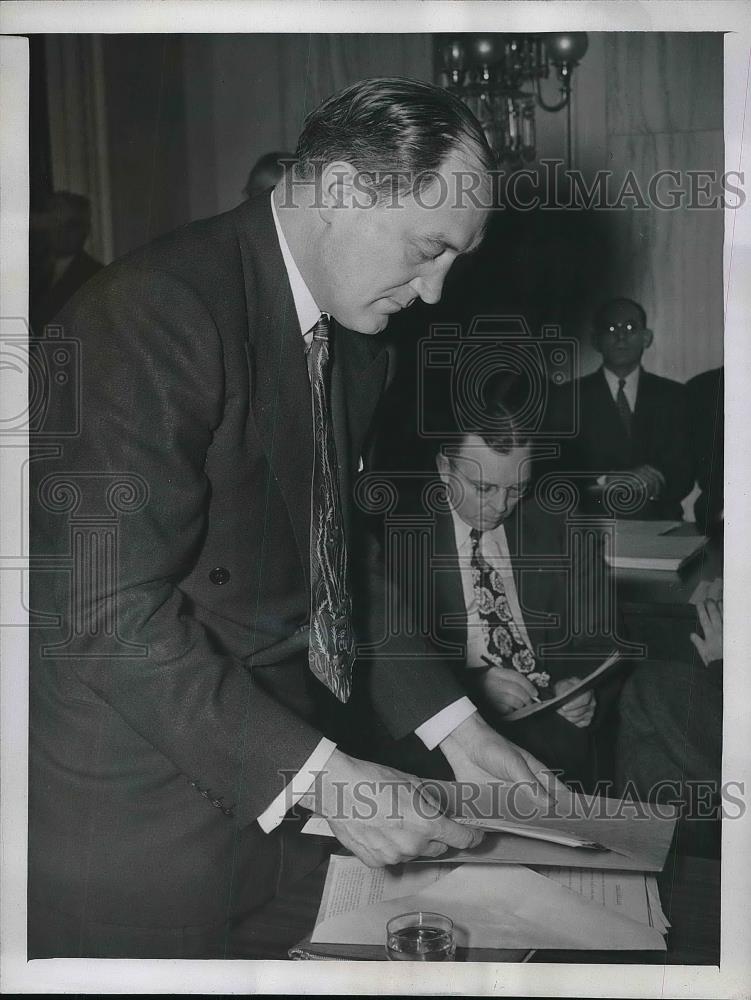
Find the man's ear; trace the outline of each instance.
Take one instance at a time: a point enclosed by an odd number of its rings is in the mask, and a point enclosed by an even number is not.
[[[650,328],[645,328],[642,332],[642,341],[644,349],[646,349],[650,347],[653,341],[653,332]]]
[[[332,221],[333,213],[343,208],[350,208],[355,207],[356,183],[357,170],[346,161],[335,161],[325,167],[321,175],[321,190],[318,207],[321,218],[328,224]]]
[[[600,339],[599,333],[595,326],[591,326],[588,328],[589,332],[590,340],[594,348],[598,353],[602,354]]]
[[[438,452],[435,457],[435,461],[438,472],[442,481],[448,485],[450,473],[450,465],[448,459],[442,452]]]

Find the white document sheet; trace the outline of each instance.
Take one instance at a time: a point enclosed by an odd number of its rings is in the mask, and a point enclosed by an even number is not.
[[[489,831],[480,845],[469,850],[449,850],[436,861],[427,858],[425,863],[476,863],[484,865],[492,863],[639,871],[659,871],[663,868],[676,824],[676,811],[674,806],[624,802],[558,791],[556,804],[541,807],[522,790],[512,797],[495,794],[496,788],[483,786],[469,799],[462,793],[473,789],[466,789],[454,782],[426,781],[424,785],[434,799],[439,799],[448,815],[460,817]],[[303,833],[333,836],[328,823],[320,817],[312,817],[303,827]],[[554,841],[560,835],[601,844],[604,849],[596,850],[566,846]],[[523,836],[534,831],[541,837],[552,837],[553,841]],[[504,832],[492,833],[493,823],[498,821]],[[515,825],[519,830],[518,836],[511,832]]]
[[[605,906],[600,901],[612,894],[608,891],[583,895],[554,880],[520,865],[462,865],[444,874],[440,865],[406,865],[387,874],[365,867],[356,858],[332,856],[317,924],[312,936],[312,943],[384,944],[386,920],[405,911],[428,910],[444,913],[454,921],[457,944],[461,947],[486,948],[543,948],[601,950],[665,950],[663,935],[648,923],[649,908],[646,903],[640,914],[646,922]]]

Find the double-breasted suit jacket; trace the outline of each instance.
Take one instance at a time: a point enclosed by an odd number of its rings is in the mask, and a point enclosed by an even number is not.
[[[255,822],[327,733],[346,712],[307,669],[312,431],[310,389],[302,339],[267,194],[215,219],[193,223],[106,268],[73,299],[57,321],[80,345],[80,426],[72,436],[31,440],[32,547],[39,568],[32,581],[30,760],[30,894],[73,918],[142,927],[193,927],[218,922],[273,895],[280,876],[283,836],[263,833]],[[345,521],[354,553],[352,486],[372,415],[386,378],[386,356],[375,339],[338,328],[333,339],[331,400]],[[418,657],[395,664],[381,661],[368,671],[370,702],[397,738],[412,730],[463,693],[448,671]],[[45,427],[51,433],[75,403],[51,392]],[[362,609],[368,578],[351,566],[355,605]]]

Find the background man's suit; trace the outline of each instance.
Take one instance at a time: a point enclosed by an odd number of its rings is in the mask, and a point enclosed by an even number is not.
[[[69,572],[36,573],[30,598],[33,611],[62,614],[61,628],[35,628],[31,640],[30,803],[30,907],[54,907],[80,935],[82,955],[97,950],[87,922],[130,927],[121,937],[146,954],[153,938],[157,958],[187,954],[185,940],[274,895],[288,862],[280,829],[265,835],[254,821],[284,787],[280,771],[296,772],[321,740],[357,713],[356,704],[342,709],[307,668],[310,483],[312,457],[310,388],[301,336],[266,194],[219,218],[194,223],[103,270],[59,317],[67,335],[82,341],[81,434],[64,442],[62,457],[32,460],[32,545],[37,556],[69,556],[71,513],[53,499],[63,494],[48,477],[58,475],[84,492],[79,514],[106,482],[138,477],[144,497],[119,517],[117,580],[95,577],[74,656],[40,648],[64,641],[71,629]],[[385,380],[386,358],[375,339],[338,329],[333,342],[332,399],[345,522],[352,528],[351,486],[373,411]],[[380,664],[354,678],[357,704],[368,673],[372,681],[368,695],[396,738],[408,733],[463,693],[448,672],[414,660]],[[113,659],[106,627],[115,587],[118,635],[135,655]],[[363,580],[354,572],[355,608]],[[47,427],[60,416],[52,408]]]
[[[681,519],[682,513],[680,502],[690,491],[693,485],[690,453],[688,444],[684,387],[678,383],[642,370],[639,376],[637,399],[633,415],[631,438],[626,433],[602,369],[578,380],[579,398],[579,430],[575,438],[561,439],[561,455],[558,467],[563,475],[567,472],[591,473],[593,480],[601,475],[631,469],[643,464],[651,465],[664,475],[665,485],[662,495],[654,501],[648,501],[636,516],[643,518]],[[564,386],[552,392],[549,417],[553,430],[572,412],[572,386]],[[583,484],[577,480],[580,493]]]

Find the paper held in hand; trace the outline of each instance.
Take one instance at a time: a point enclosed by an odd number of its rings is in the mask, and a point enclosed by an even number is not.
[[[641,871],[662,871],[676,825],[676,810],[674,806],[557,792],[556,802],[541,806],[527,788],[498,782],[479,787],[465,783],[428,780],[420,786],[428,808],[445,813],[464,823],[483,828],[486,832],[483,842],[469,850],[450,849],[438,859],[414,859],[421,863],[473,863],[550,865],[581,868]],[[313,816],[302,830],[307,834],[332,835],[326,819]]]
[[[613,670],[624,662],[618,652],[613,652],[603,663],[579,682],[564,693],[540,702],[533,702],[504,716],[503,722],[513,722],[550,709],[557,709],[582,693],[588,690]]]

